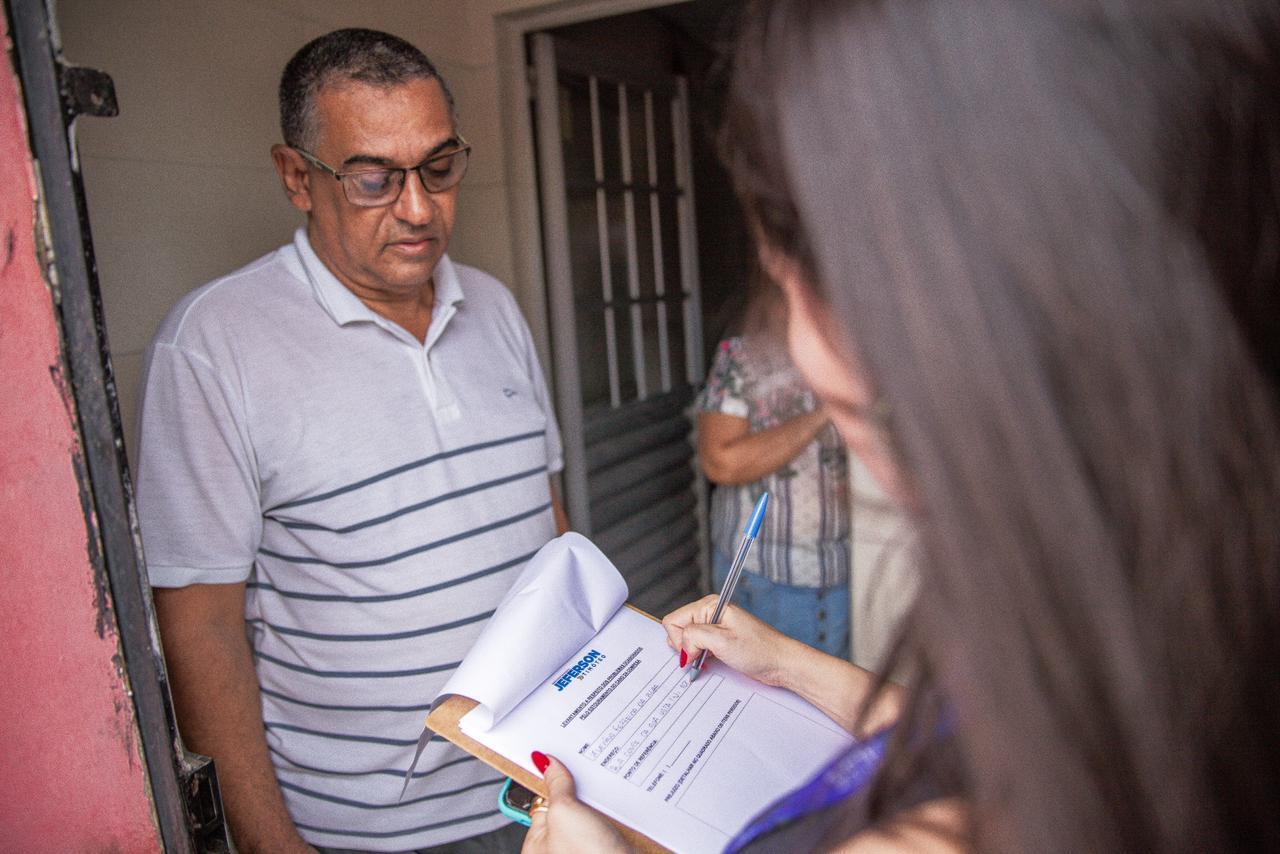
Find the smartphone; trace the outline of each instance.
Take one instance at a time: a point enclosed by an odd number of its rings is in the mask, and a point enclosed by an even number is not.
[[[499,809],[506,817],[527,827],[531,825],[529,811],[537,794],[512,779],[508,778],[499,793],[498,800]]]

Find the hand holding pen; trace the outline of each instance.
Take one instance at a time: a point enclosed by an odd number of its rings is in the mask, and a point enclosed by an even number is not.
[[[719,623],[725,607],[731,599],[744,566],[746,558],[752,544],[758,535],[768,501],[768,492],[764,492],[757,501],[750,518],[744,530],[744,537],[724,581],[710,623],[715,624]],[[690,684],[695,680],[705,666],[708,651],[704,648],[694,662],[692,668],[686,675]],[[682,666],[687,665],[682,651]]]

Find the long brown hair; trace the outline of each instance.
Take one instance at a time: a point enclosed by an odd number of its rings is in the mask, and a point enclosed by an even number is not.
[[[777,0],[755,6],[744,20],[723,131],[725,156],[749,217],[771,248],[794,258],[891,416],[886,427],[897,465],[911,486],[924,553],[921,589],[900,647],[919,673],[877,791],[877,815],[893,813],[922,774],[967,796],[974,844],[983,851],[1179,851],[1280,849],[1280,441],[1276,388],[1280,346],[1280,15],[1276,4],[1198,0]],[[951,766],[935,758],[939,697],[951,719]]]

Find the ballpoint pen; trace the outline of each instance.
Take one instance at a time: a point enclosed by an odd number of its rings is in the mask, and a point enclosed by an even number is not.
[[[717,624],[724,609],[731,599],[746,560],[747,554],[759,531],[768,501],[768,492],[763,492],[757,501],[747,525],[744,529],[744,537],[722,586],[710,623]],[[688,683],[692,684],[705,664],[708,651],[704,649],[693,663],[693,668],[688,674]]]

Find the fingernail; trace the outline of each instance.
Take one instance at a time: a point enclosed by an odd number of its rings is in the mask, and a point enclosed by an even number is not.
[[[679,667],[683,668],[687,665],[688,657],[687,652],[681,649],[679,663]]]
[[[545,773],[549,765],[550,760],[546,755],[539,751],[532,751],[531,756],[532,760],[539,773]]]

